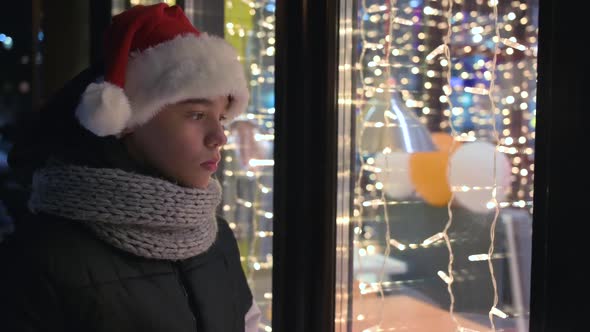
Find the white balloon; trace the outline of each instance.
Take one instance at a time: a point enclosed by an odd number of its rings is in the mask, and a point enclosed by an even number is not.
[[[504,153],[497,151],[495,145],[488,142],[480,142],[463,143],[451,156],[449,174],[449,183],[456,199],[458,203],[475,212],[482,213],[489,212],[494,209],[492,191],[494,184],[494,152],[496,160],[496,172],[495,176],[496,180],[496,199],[499,203],[504,200],[510,188],[511,180],[511,172],[510,162]]]
[[[378,181],[383,184],[383,189],[386,195],[393,199],[403,199],[412,195],[415,189],[410,177],[410,163],[409,165],[410,154],[403,152],[393,152],[385,154],[379,153],[375,156],[374,166],[379,168],[382,171],[376,174]]]

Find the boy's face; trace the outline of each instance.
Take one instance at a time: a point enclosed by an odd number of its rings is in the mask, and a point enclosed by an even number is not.
[[[134,129],[124,137],[125,144],[133,158],[158,170],[166,177],[176,181],[183,186],[193,188],[206,188],[211,176],[216,170],[220,157],[220,149],[227,141],[223,125],[230,101],[229,97],[215,97],[217,98],[189,100],[167,106],[147,123]]]

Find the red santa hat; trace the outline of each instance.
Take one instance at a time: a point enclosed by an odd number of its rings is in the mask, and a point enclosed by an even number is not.
[[[164,106],[189,99],[193,99],[229,96],[232,100],[228,114],[231,119],[246,110],[249,97],[244,71],[234,48],[222,38],[208,35],[197,30],[189,21],[180,7],[161,4],[146,6],[138,5],[114,17],[105,34],[105,70],[104,81],[91,83],[82,95],[76,110],[76,116],[84,127],[99,136],[117,135],[127,128],[131,128],[145,123],[158,113]]]

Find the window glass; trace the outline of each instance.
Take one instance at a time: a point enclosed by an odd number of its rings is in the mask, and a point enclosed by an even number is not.
[[[487,331],[491,329],[522,332],[528,330],[533,196],[538,24],[538,1],[391,0],[341,1],[339,84],[340,133],[339,182],[337,294],[336,320],[338,329],[344,331]]]

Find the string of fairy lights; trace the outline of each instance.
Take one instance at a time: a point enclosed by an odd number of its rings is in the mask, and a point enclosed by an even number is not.
[[[384,51],[382,63],[388,64],[392,46],[395,18],[397,17],[395,13],[397,9],[395,0],[392,0],[385,5],[385,9],[390,12],[389,21],[387,25]],[[389,91],[393,89],[390,78],[392,77],[391,66],[385,64],[384,68],[385,86],[385,91]],[[391,239],[390,234],[390,229],[389,214],[387,209],[384,209],[384,213],[383,215],[386,228],[385,233],[386,243],[390,243]],[[377,289],[381,298],[385,297],[382,284],[384,280],[385,272],[385,259],[382,265]],[[378,326],[381,326],[383,321],[385,312],[382,305],[379,314],[379,322]],[[386,128],[391,125],[390,120],[394,116],[384,116],[384,125]],[[392,107],[391,102],[389,98],[386,98],[385,108],[386,112]],[[384,256],[389,257],[391,247],[389,245],[385,247]],[[387,202],[385,194],[385,191],[381,191],[380,199],[384,202]],[[361,265],[362,259],[358,258],[359,270],[362,271],[362,267]],[[366,1],[362,1],[363,9],[367,10]],[[363,38],[363,43],[367,43],[367,40]],[[366,53],[361,56],[361,62],[362,64],[363,57]],[[362,79],[364,85],[364,76]],[[367,49],[364,47],[363,51]],[[359,175],[359,182],[361,178]]]
[[[500,144],[496,121],[492,119],[492,133],[496,148],[493,153],[493,176],[492,202],[494,209],[494,216],[490,228],[490,243],[487,260],[493,287],[493,303],[488,314],[492,331],[496,330],[494,319],[494,314],[503,318],[506,314],[497,308],[499,301],[497,281],[494,271],[493,261],[492,259],[495,247],[495,234],[497,222],[500,214],[500,209],[497,198],[498,183],[497,178],[497,164],[496,162],[498,153],[497,151]],[[491,74],[488,92],[488,96],[490,101],[490,109],[491,117],[495,119],[496,105],[494,98],[496,78],[497,58],[498,58],[500,39],[500,32],[498,24],[498,0],[494,0],[489,3],[493,9],[492,22],[494,29],[494,45],[492,61],[490,72]],[[449,13],[452,15],[452,11]]]
[[[359,74],[356,96],[351,102],[357,109],[357,136],[361,139],[367,128],[397,126],[395,122],[389,123],[387,114],[383,115],[384,123],[363,120],[374,100],[400,89],[406,105],[415,111],[421,121],[428,129],[448,131],[453,138],[451,150],[457,142],[490,141],[495,145],[493,173],[494,183],[490,188],[492,197],[488,206],[493,213],[489,235],[489,252],[469,255],[469,261],[487,261],[494,293],[489,316],[491,328],[495,330],[494,317],[506,318],[510,316],[498,308],[498,289],[492,260],[506,256],[494,252],[495,232],[501,209],[508,208],[525,209],[532,213],[533,182],[534,178],[535,98],[537,29],[531,18],[536,16],[525,0],[507,2],[501,5],[497,0],[449,1],[362,0],[359,5],[359,57],[354,68]],[[438,276],[446,283],[450,299],[449,313],[459,331],[471,331],[458,322],[454,313],[454,297],[452,286],[456,273],[453,269],[454,254],[451,246],[462,239],[450,237],[448,233],[453,221],[454,193],[462,188],[451,187],[451,199],[447,205],[448,219],[443,230],[418,244],[404,243],[391,236],[387,206],[417,203],[411,199],[390,199],[383,194],[386,183],[380,182],[375,175],[382,171],[375,165],[372,157],[360,156],[356,177],[353,217],[354,223],[354,254],[358,257],[357,269],[363,271],[363,257],[380,250],[388,258],[391,247],[400,250],[446,245],[449,253],[448,271],[438,271]],[[511,188],[504,201],[497,201],[496,164],[497,153],[507,155],[511,163]],[[383,298],[385,289],[404,282],[384,280],[385,261],[378,282],[360,282],[360,294],[377,293]],[[368,238],[375,238],[365,220],[381,219],[385,225],[385,246],[378,250]],[[365,331],[381,330],[383,311],[382,307],[378,325]],[[357,137],[355,149],[363,153],[363,146]],[[442,42],[433,44],[432,35],[441,36]],[[391,86],[391,74],[395,79],[395,86]],[[379,153],[391,153],[387,147]],[[390,106],[387,102],[383,110],[387,112]]]
[[[446,78],[443,87],[444,98],[440,97],[441,101],[446,102],[449,110],[453,110],[453,103],[451,97],[453,92],[452,85],[452,64],[451,47],[453,32],[453,24],[452,20],[453,6],[453,0],[446,0],[447,7],[446,16],[446,34],[443,38],[443,49],[444,57],[440,64],[444,68],[443,72]],[[450,302],[449,307],[449,313],[457,329],[461,331],[461,325],[454,314],[455,298],[452,287],[455,277],[453,272],[454,254],[450,237],[448,232],[453,223],[453,206],[455,195],[451,189],[451,195],[447,207],[448,220],[441,234],[447,248],[449,255],[449,259],[447,267],[448,276],[442,271],[438,271],[438,275],[447,283],[447,291],[449,295]],[[457,140],[457,131],[452,121],[449,121],[449,126],[451,130],[452,144],[449,150],[452,150],[456,144]],[[450,173],[450,166],[447,169],[447,177]],[[432,241],[432,237],[426,240],[427,241]]]

